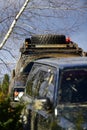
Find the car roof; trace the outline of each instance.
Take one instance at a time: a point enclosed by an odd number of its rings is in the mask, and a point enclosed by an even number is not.
[[[61,67],[59,68],[64,67],[70,67],[79,66],[83,66],[87,67],[87,57],[76,57],[72,58],[47,58],[41,59],[34,61],[37,63],[41,63],[41,64],[53,66],[57,68],[57,67]]]

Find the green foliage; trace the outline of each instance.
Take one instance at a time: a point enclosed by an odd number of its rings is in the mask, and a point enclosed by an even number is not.
[[[5,74],[4,77],[1,88],[2,88],[2,90],[6,95],[8,93],[9,83],[9,75],[7,74]]]
[[[84,121],[84,119],[82,115],[84,114],[80,113],[79,113],[77,117],[76,124],[76,129],[78,130],[82,130],[82,124]]]
[[[0,102],[4,100],[5,96],[5,95],[1,90],[0,92]]]
[[[58,125],[56,121],[54,121],[50,124],[51,126],[51,130],[61,130],[63,129],[59,126]]]
[[[11,106],[9,98],[5,98],[1,103],[0,101],[0,130],[22,130],[22,123],[20,121],[20,117],[23,106],[19,105],[18,104],[15,108],[11,108],[13,107]]]
[[[23,108],[23,106],[19,104],[20,105],[17,105],[13,108],[11,104],[10,99],[8,96],[9,79],[9,76],[6,74],[4,77],[3,82],[2,80],[2,84],[0,84],[0,130],[22,130],[22,123],[20,122],[20,118],[21,112]]]
[[[9,75],[7,74],[5,74],[3,80],[0,84],[0,102],[4,100],[8,95],[9,83]]]

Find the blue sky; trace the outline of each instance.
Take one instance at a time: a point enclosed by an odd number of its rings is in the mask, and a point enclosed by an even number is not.
[[[74,41],[77,43],[78,43],[78,44],[82,49],[83,47],[83,50],[87,52],[87,24],[85,23],[79,30],[71,35],[71,37],[73,40]]]
[[[83,47],[83,50],[87,52],[87,4],[87,0],[78,0],[80,5],[83,7],[86,7],[86,8],[83,9],[83,13],[85,9],[86,10],[85,14],[86,13],[84,16],[86,17],[78,16],[81,17],[82,21],[81,25],[79,27],[76,31],[76,32],[71,33],[71,36],[72,40],[76,42],[77,44],[78,42],[78,44],[82,49]],[[71,18],[71,20],[72,20],[72,19]],[[78,20],[79,20],[79,19],[78,18]]]

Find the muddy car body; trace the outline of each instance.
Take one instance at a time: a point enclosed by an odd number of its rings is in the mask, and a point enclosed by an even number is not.
[[[16,66],[15,71],[14,69],[13,74],[11,78],[11,82],[9,86],[9,93],[13,92],[14,87],[18,88],[17,87],[15,84],[15,81],[21,82],[22,80],[26,82],[26,81],[28,74],[32,67],[32,62],[35,60],[43,58],[56,57],[61,57],[59,58],[66,57],[82,57],[87,55],[87,53],[83,52],[83,50],[82,49],[78,47],[78,45],[70,40],[70,38],[68,38],[64,35],[55,35],[50,34],[46,35],[35,35],[30,38],[25,39],[25,41],[23,45],[20,49],[21,54]],[[13,95],[12,93],[11,95]]]
[[[23,120],[24,128],[25,130],[29,129],[30,130],[87,130],[87,80],[87,58],[85,57],[81,57],[79,58],[50,58],[37,60],[35,61],[31,70],[29,74],[25,90],[25,95],[24,95],[22,100],[26,103],[28,104],[25,111],[26,111],[23,116],[25,120]]]

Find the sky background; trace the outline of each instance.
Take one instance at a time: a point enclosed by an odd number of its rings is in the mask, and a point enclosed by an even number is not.
[[[71,36],[72,40],[76,42],[77,44],[78,42],[78,44],[82,49],[83,47],[83,50],[87,52],[87,23],[86,23],[82,25],[77,32],[73,33]]]
[[[82,49],[83,47],[83,50],[87,52],[87,13],[84,18],[81,16],[80,16],[82,20],[82,22],[80,26],[79,27],[75,32],[71,33],[71,36],[72,40],[76,42],[77,44],[78,42],[78,44]],[[87,0],[79,0],[79,4],[84,7],[85,5],[87,10]],[[83,11],[84,13],[84,8]],[[87,12],[87,11],[86,10],[86,12]],[[72,19],[71,18],[71,20],[72,20]],[[78,20],[79,20],[79,19],[78,18]]]

